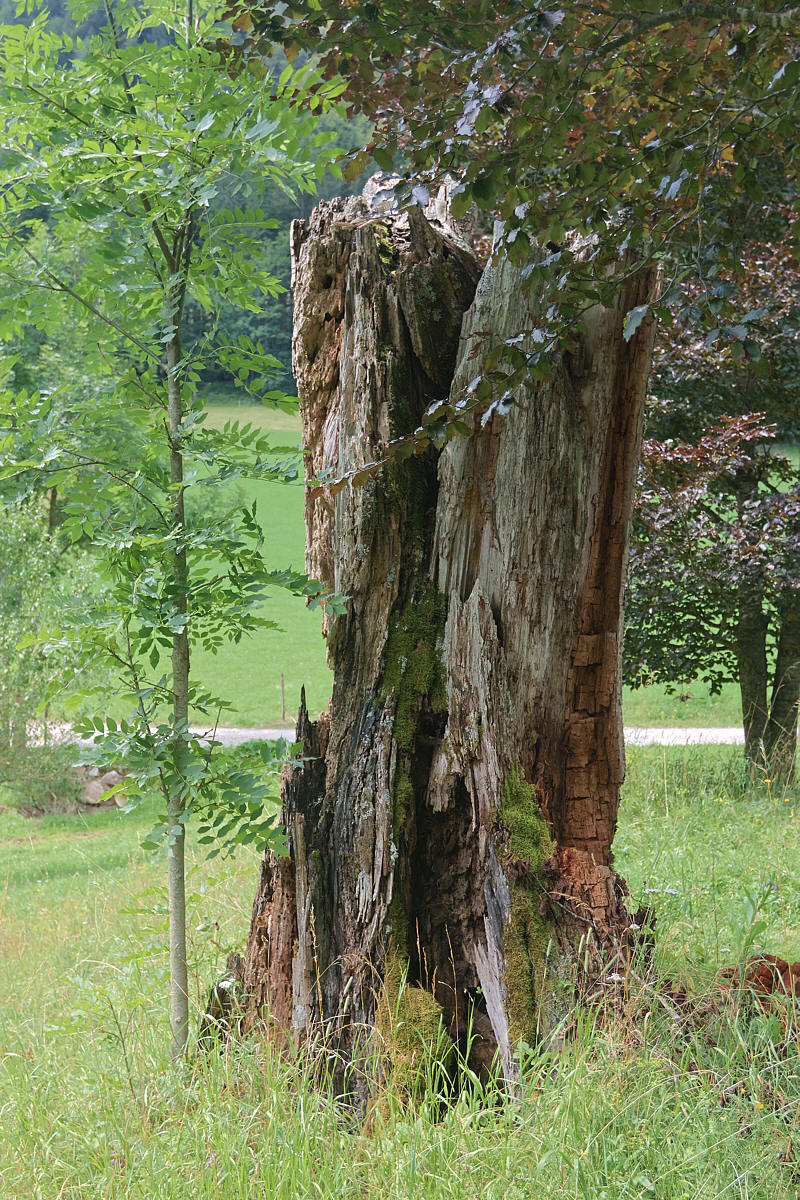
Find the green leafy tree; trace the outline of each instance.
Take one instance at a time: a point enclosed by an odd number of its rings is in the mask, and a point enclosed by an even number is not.
[[[772,447],[776,431],[759,414],[725,418],[696,441],[645,441],[633,530],[625,647],[628,682],[690,683],[700,676],[715,692],[728,680],[740,685],[746,757],[750,766],[772,779],[788,782],[794,777],[800,685],[800,494],[794,465]]]
[[[43,13],[0,30],[0,89],[4,112],[0,184],[0,334],[12,346],[33,326],[46,335],[65,321],[74,323],[84,372],[108,385],[86,396],[69,377],[60,387],[7,388],[3,398],[3,475],[19,484],[65,489],[62,531],[75,540],[88,538],[101,552],[109,575],[110,604],[85,615],[84,653],[110,656],[134,710],[131,720],[92,722],[100,754],[124,755],[138,789],[161,788],[167,810],[161,831],[169,845],[170,939],[172,1055],[183,1054],[188,1037],[184,870],[185,823],[190,812],[200,813],[202,833],[226,844],[270,837],[271,826],[249,773],[231,770],[189,732],[190,705],[207,712],[212,727],[224,702],[194,685],[189,669],[192,645],[216,648],[266,622],[258,612],[266,587],[278,585],[315,598],[321,589],[303,575],[267,571],[256,511],[231,506],[209,522],[194,519],[186,495],[248,472],[276,480],[295,476],[295,453],[279,454],[258,431],[234,423],[221,432],[206,429],[196,383],[212,341],[201,339],[185,350],[186,309],[190,298],[214,317],[226,306],[257,312],[280,285],[259,262],[259,239],[276,223],[251,204],[254,178],[266,178],[285,193],[311,192],[324,169],[329,135],[317,133],[317,117],[307,104],[308,88],[316,84],[315,109],[330,105],[341,85],[324,83],[312,67],[270,75],[255,45],[220,22],[224,6],[182,12],[157,0],[147,10],[126,2],[107,8],[98,33],[75,41],[52,32]],[[287,405],[287,396],[261,382],[279,366],[270,350],[245,335],[218,348],[218,357],[240,386],[264,400]]]
[[[79,549],[68,554],[62,538],[48,532],[48,506],[33,499],[5,503],[0,510],[0,561],[4,566],[0,580],[0,780],[27,805],[40,812],[80,796],[80,780],[74,769],[75,748],[51,737],[49,715],[68,688],[109,685],[109,666],[78,661],[70,638],[51,635],[54,627],[68,628],[81,622],[83,611],[99,602],[104,588],[91,553]]]
[[[723,319],[703,337],[688,312],[660,337],[652,379],[648,431],[635,516],[627,610],[626,667],[630,683],[657,680],[672,685],[703,677],[715,691],[725,681],[737,682],[741,691],[746,758],[773,778],[790,778],[794,771],[800,678],[800,555],[797,520],[797,468],[774,445],[796,440],[800,410],[798,267],[787,233],[796,214],[782,180],[772,180],[770,204],[755,203],[743,196],[721,216],[743,270],[735,273],[720,265],[717,245],[705,246],[703,266],[717,313],[731,297],[747,318],[746,329],[730,329]]]
[[[56,653],[47,654],[40,637],[66,609],[74,610],[87,599],[87,582],[90,577],[86,561],[61,560],[61,546],[48,535],[42,511],[35,503],[5,504],[0,513],[0,560],[4,564],[0,584],[0,769],[6,777],[27,748],[30,725],[48,688],[61,685],[70,674],[68,656]]]
[[[735,240],[725,238],[725,219],[733,198],[745,195],[758,203],[776,169],[796,184],[798,165],[796,128],[800,112],[798,8],[771,0],[760,6],[684,3],[652,9],[632,0],[613,5],[582,2],[559,7],[513,0],[425,0],[412,6],[391,0],[354,5],[341,0],[295,0],[278,8],[242,1],[242,20],[283,43],[289,56],[313,48],[329,72],[347,75],[347,99],[374,122],[374,135],[344,170],[352,178],[373,158],[384,170],[403,169],[408,182],[396,190],[401,203],[424,203],[448,175],[453,182],[452,211],[458,218],[475,211],[488,229],[498,218],[498,249],[524,270],[527,291],[542,295],[542,317],[535,329],[517,331],[488,358],[482,378],[458,407],[438,405],[424,420],[434,438],[458,435],[465,412],[491,401],[501,413],[517,385],[549,375],[553,348],[571,347],[592,304],[613,303],[628,276],[664,259],[660,286],[627,314],[626,336],[631,337],[649,311],[669,323],[677,312],[705,330],[725,328],[721,339],[738,343],[740,354],[755,353],[756,340],[734,290],[722,295],[699,268],[707,242],[714,240],[720,260],[737,269]],[[690,250],[676,259],[670,251],[677,240]],[[533,348],[521,349],[522,333],[532,334]],[[799,227],[794,219],[787,237],[796,243]],[[386,454],[408,452],[408,439]]]

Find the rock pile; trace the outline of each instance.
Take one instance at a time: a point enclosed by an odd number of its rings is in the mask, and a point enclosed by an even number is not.
[[[93,807],[109,807],[113,805],[121,807],[127,803],[127,798],[123,790],[125,780],[123,775],[115,769],[107,769],[93,768],[87,775],[81,791],[81,804]],[[108,796],[104,794],[114,789]]]

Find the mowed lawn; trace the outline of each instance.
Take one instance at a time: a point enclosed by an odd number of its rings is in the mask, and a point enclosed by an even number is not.
[[[738,685],[726,683],[718,695],[712,695],[707,685],[699,680],[689,685],[679,685],[670,693],[664,684],[653,684],[635,690],[627,687],[623,689],[623,714],[625,723],[634,726],[718,727],[737,727],[742,725],[741,701]]]
[[[222,718],[224,724],[273,727],[281,724],[280,675],[284,674],[287,723],[292,724],[297,711],[301,686],[305,686],[309,709],[313,716],[328,705],[332,676],[326,664],[320,612],[307,610],[302,600],[276,588],[264,608],[264,615],[281,625],[281,630],[261,630],[238,646],[226,645],[217,656],[197,649],[192,659],[196,677],[216,694],[233,699],[236,707]],[[679,726],[736,726],[742,722],[738,688],[727,684],[719,696],[711,696],[706,685],[696,682],[670,695],[662,684],[624,692],[624,717],[627,724]],[[258,516],[265,534],[267,556],[270,567],[304,569],[303,483],[300,479],[292,485],[245,481],[236,484],[248,502],[258,501]],[[208,423],[219,428],[228,420],[246,421],[273,434],[276,445],[300,444],[300,418],[264,406],[212,403],[208,410]]]

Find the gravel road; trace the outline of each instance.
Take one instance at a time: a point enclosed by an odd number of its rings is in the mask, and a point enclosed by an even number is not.
[[[626,727],[624,732],[627,745],[666,745],[721,744],[744,744],[743,728],[733,728]],[[266,740],[284,737],[293,738],[293,730],[261,728],[219,728],[216,737],[225,745],[238,745],[247,740]],[[192,732],[202,733],[199,729]]]
[[[625,727],[624,731],[626,744],[639,746],[650,745],[670,746],[712,744],[743,744],[744,739],[742,727],[721,728],[653,727]],[[250,740],[270,740],[286,738],[293,742],[294,728],[245,728],[221,727],[216,730],[216,737],[224,746],[236,746]],[[51,725],[48,730],[49,738],[56,741],[75,741],[79,744],[90,744],[81,739],[75,738],[67,725]],[[200,737],[208,734],[208,728],[192,727],[191,732]],[[41,741],[41,733],[34,732],[31,741]]]
[[[666,745],[725,744],[744,744],[743,727],[711,727],[707,728],[665,727],[644,728],[640,727],[626,727],[624,731],[626,744],[631,745]]]

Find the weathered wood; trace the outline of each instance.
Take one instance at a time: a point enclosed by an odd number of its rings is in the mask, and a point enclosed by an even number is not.
[[[410,983],[432,991],[455,1040],[477,1031],[473,1062],[485,1065],[496,1052],[508,1079],[515,1077],[514,1044],[551,1032],[572,1001],[579,963],[598,971],[627,946],[629,920],[610,854],[624,765],[620,708],[621,596],[652,334],[646,321],[628,344],[621,336],[625,311],[646,299],[653,277],[645,271],[624,284],[617,308],[589,311],[575,351],[555,362],[549,382],[524,390],[506,416],[475,414],[475,434],[388,466],[361,487],[317,491],[306,500],[307,569],[350,598],[346,615],[330,618],[326,634],[335,683],[329,712],[312,724],[302,708],[298,732],[317,759],[284,777],[282,802],[292,857],[264,862],[256,901],[245,972],[253,1016],[268,1007],[273,1021],[299,1038],[323,1035],[337,1058],[337,1087],[362,1100],[370,1087],[364,1061],[388,958],[407,960]],[[479,276],[475,262],[444,225],[435,228],[419,213],[378,218],[354,198],[321,206],[295,234],[295,354],[308,479],[339,475],[379,456],[390,437],[412,430],[430,401],[463,394],[492,343],[537,325],[537,299],[525,296],[518,271],[504,262]]]

